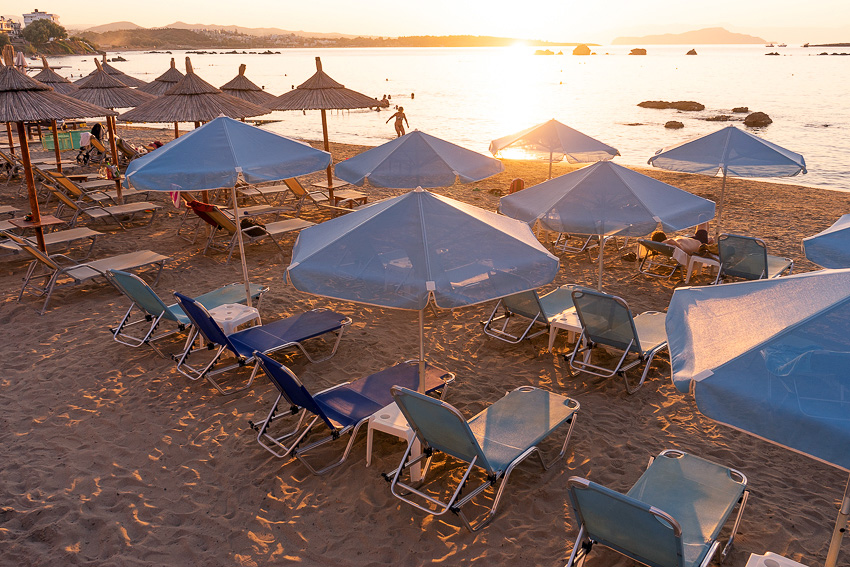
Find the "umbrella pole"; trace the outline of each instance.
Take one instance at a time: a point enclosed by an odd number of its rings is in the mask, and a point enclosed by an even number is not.
[[[237,193],[235,185],[232,188],[233,209],[234,213],[238,245],[239,250],[247,302],[247,307],[252,307],[252,304],[248,271],[244,250],[243,236],[241,228],[241,220],[239,216],[239,210],[237,198]]]
[[[715,243],[718,242],[720,231],[720,222],[722,217],[724,206],[727,174],[725,166],[723,172],[721,191],[717,213],[716,217],[714,239]]]
[[[850,480],[849,479],[840,505],[838,517],[833,532],[825,564],[825,567],[836,567],[838,556],[840,550],[843,537],[850,519]]]
[[[118,170],[118,160],[116,139],[116,125],[114,121],[114,117],[108,116],[106,117],[108,130],[110,138],[110,148],[115,169],[116,174]],[[123,196],[121,182],[118,175],[113,175],[117,191],[117,201],[119,205],[123,203]]]
[[[179,129],[178,122],[175,121],[174,124],[174,137],[176,140],[179,136]]]
[[[61,175],[62,171],[61,157],[59,146],[57,124],[55,119],[51,121],[51,128],[54,140],[54,150],[57,170]]]
[[[325,109],[321,109],[321,115],[323,134],[324,151],[330,152],[329,145],[326,111]],[[332,166],[332,160],[327,169],[327,178],[329,201],[331,205],[335,205],[333,193],[333,185],[332,178],[333,180]]]
[[[552,179],[552,170],[553,156],[553,152],[551,151],[550,150],[549,167],[548,179]]]
[[[419,310],[419,341],[420,345],[419,352],[419,381],[418,392],[424,394],[425,394],[425,346],[424,323],[424,318],[425,308]]]
[[[597,290],[601,292],[602,291],[603,271],[603,257],[605,238],[601,235],[599,235],[599,242],[598,265],[598,285]]]
[[[9,148],[12,156],[16,155],[15,154],[15,146],[13,140],[12,130],[10,122],[6,122],[7,133],[8,137]]]
[[[32,222],[36,224],[35,228],[38,247],[42,252],[46,252],[46,246],[44,240],[43,229],[40,224],[41,219],[33,175],[26,135],[24,121],[18,121],[17,126],[21,153],[21,157],[24,167],[24,174],[28,190],[28,194],[31,208]]]

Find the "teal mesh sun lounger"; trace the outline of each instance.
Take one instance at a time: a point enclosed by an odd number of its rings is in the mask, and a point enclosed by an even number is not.
[[[392,387],[392,395],[422,445],[422,455],[410,460],[413,443],[409,444],[398,469],[391,473],[391,491],[397,498],[431,515],[438,516],[450,511],[457,513],[469,531],[478,531],[493,518],[511,473],[517,465],[536,452],[544,471],[563,458],[574,426],[579,403],[573,399],[532,387],[518,387],[468,421],[451,405],[402,387]],[[446,501],[433,496],[446,491],[439,481],[458,477],[449,470],[445,475],[426,480],[435,451],[467,464],[456,487]],[[498,485],[491,506],[482,518],[470,521],[462,510],[463,506],[492,486]],[[563,424],[568,424],[566,436],[559,454],[549,461],[545,461],[538,445]],[[420,483],[415,486],[402,482],[402,472],[423,460],[425,464]],[[461,496],[461,492],[475,468],[485,475],[480,485]]]
[[[665,325],[666,314],[659,312],[646,312],[634,317],[625,301],[618,297],[590,290],[578,290],[572,292],[573,300],[583,330],[574,350],[565,356],[571,368],[601,377],[622,376],[629,394],[636,392],[644,383],[654,356],[660,351],[668,347]],[[624,352],[613,368],[596,365],[590,362],[591,351],[598,345],[604,345]],[[645,368],[638,383],[632,388],[626,377],[626,371],[644,362]],[[627,358],[630,354],[637,356],[627,363]]]
[[[191,321],[177,304],[166,305],[154,290],[138,276],[118,270],[106,271],[106,278],[132,302],[129,309],[116,327],[110,330],[115,341],[128,346],[137,347],[147,344],[161,356],[165,356],[154,342],[190,328],[184,350],[190,346],[197,333]],[[193,298],[208,310],[226,304],[244,304],[246,300],[246,293],[244,284],[233,283]],[[250,283],[252,299],[258,301],[269,287]],[[175,328],[155,334],[158,328],[167,322],[174,324]],[[143,329],[140,333],[131,334],[127,332],[130,328],[140,325]],[[131,321],[134,311],[140,311],[141,317]]]
[[[728,234],[721,234],[718,240],[719,257],[720,267],[715,283],[719,283],[726,278],[739,278],[747,280],[770,279],[780,276],[786,272],[790,274],[794,268],[792,259],[767,254],[767,249],[763,240],[753,237]]]
[[[732,545],[747,501],[747,479],[741,472],[676,450],[668,450],[661,453],[625,495],[579,477],[569,478],[569,493],[573,513],[580,527],[567,567],[579,564],[597,542],[649,567],[705,567],[712,560],[719,546],[718,536],[737,505],[738,513],[729,539],[721,555],[725,557]]]
[[[522,292],[501,298],[495,307],[489,318],[484,324],[484,333],[490,336],[515,345],[526,338],[533,338],[549,331],[549,325],[552,320],[563,312],[573,308],[572,292],[577,289],[584,289],[574,285],[564,285],[540,297],[535,290]],[[521,318],[522,322],[515,326],[518,330],[509,329],[509,323],[516,318]],[[536,324],[542,326],[533,333],[530,333]]]

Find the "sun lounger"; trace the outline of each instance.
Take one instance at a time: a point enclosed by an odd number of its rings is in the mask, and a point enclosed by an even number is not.
[[[154,342],[182,331],[190,330],[184,350],[190,346],[195,333],[191,321],[177,304],[166,305],[151,287],[138,276],[119,270],[108,270],[105,275],[110,282],[132,302],[129,309],[116,327],[110,330],[115,341],[133,348],[148,344],[161,356],[165,356]],[[244,284],[233,283],[195,297],[194,300],[209,310],[225,304],[244,304],[246,300],[246,293]],[[256,284],[250,284],[252,299],[258,302],[269,287]],[[141,324],[142,332],[130,334],[129,329]],[[160,327],[169,322],[176,327],[163,332]],[[139,311],[142,315],[134,321],[130,320],[134,311]]]
[[[45,254],[27,240],[8,232],[2,233],[34,258],[28,268],[18,299],[19,302],[26,291],[30,290],[37,295],[46,297],[40,313],[44,313],[55,288],[79,284],[104,275],[107,270],[130,270],[158,266],[154,282],[155,286],[166,261],[171,259],[147,249],[86,262],[78,262],[61,254]],[[38,285],[36,280],[43,280],[44,284]]]
[[[643,384],[655,354],[668,347],[665,326],[665,314],[658,312],[646,312],[634,317],[625,301],[618,297],[590,290],[577,290],[572,293],[574,303],[582,328],[582,332],[574,350],[564,358],[568,359],[571,368],[601,377],[622,376],[629,394],[635,393]],[[591,351],[600,344],[624,352],[613,368],[600,366],[590,363]],[[625,372],[642,363],[646,364],[639,382],[633,388],[628,381]],[[628,355],[636,355],[632,361],[627,362]]]
[[[540,297],[535,290],[523,292],[505,297],[499,300],[489,318],[484,324],[484,331],[487,335],[512,344],[516,344],[526,338],[533,338],[549,331],[551,321],[566,311],[573,309],[572,291],[583,288],[575,285],[564,285]],[[523,318],[519,326],[519,331],[513,333],[508,330],[508,326],[512,319]],[[540,329],[529,335],[535,325],[541,325]],[[502,322],[501,326],[494,326],[498,322]]]
[[[719,533],[737,506],[738,512],[730,537],[721,555],[725,557],[734,541],[748,497],[746,477],[739,471],[675,450],[668,450],[661,453],[625,495],[579,477],[569,478],[569,493],[573,514],[581,527],[566,567],[581,564],[595,543],[610,548],[642,564],[654,567],[706,567],[719,549]]]
[[[150,225],[156,217],[156,213],[162,206],[152,203],[143,201],[121,205],[105,206],[86,204],[82,202],[73,200],[68,196],[54,187],[48,185],[44,185],[51,193],[57,197],[60,203],[55,216],[59,217],[65,208],[74,212],[68,224],[73,227],[80,215],[85,215],[95,220],[111,220],[118,224],[121,228],[126,230],[125,222],[132,221],[138,213],[150,212],[151,216],[146,225]]]
[[[529,386],[517,388],[469,420],[449,404],[423,395],[406,388],[393,386],[392,396],[421,443],[422,455],[410,460],[413,443],[409,444],[399,467],[392,473],[391,490],[394,496],[418,509],[437,517],[451,510],[460,517],[467,529],[474,532],[486,525],[494,516],[512,471],[527,458],[536,453],[544,471],[564,457],[580,406],[576,400]],[[438,451],[467,465],[461,476],[449,468],[438,479],[457,484],[447,500],[441,500],[425,491],[432,483],[439,486],[430,491],[444,494],[451,490],[434,480],[426,480],[433,455]],[[483,518],[471,522],[465,514],[462,507],[491,487],[497,486],[491,504]],[[565,440],[558,455],[549,461],[545,461],[538,445],[564,424],[568,424]],[[423,460],[425,464],[420,484],[416,486],[402,482],[402,473]],[[476,467],[486,475],[477,487],[470,489],[466,484]],[[468,494],[460,496],[465,488]]]
[[[254,355],[255,351],[267,354],[295,346],[313,363],[327,360],[335,354],[345,329],[351,323],[351,319],[333,311],[321,309],[309,311],[227,335],[203,305],[188,296],[175,292],[174,295],[179,305],[206,341],[201,348],[190,348],[177,358],[177,370],[192,380],[206,378],[222,395],[229,395],[246,389],[251,386],[258,370]],[[240,388],[224,389],[213,377],[224,372],[249,365],[254,365],[250,377],[246,385]],[[303,342],[333,332],[337,334],[331,353],[321,358],[315,359],[304,349]],[[211,360],[197,369],[189,364],[189,357],[200,351],[216,349]],[[236,358],[235,363],[213,370],[227,352]]]
[[[46,247],[57,245],[65,245],[80,240],[90,239],[90,245],[83,259],[88,258],[92,251],[97,239],[102,233],[90,229],[85,227],[78,227],[66,230],[56,231],[44,234],[44,240]],[[7,237],[5,240],[0,240],[0,247],[12,254],[17,254],[22,251],[21,247],[17,244],[12,239]],[[32,247],[37,247],[36,239],[31,237],[21,237],[29,243]],[[4,230],[1,226],[0,230]]]
[[[668,279],[672,277],[679,269],[681,265],[674,257],[675,252],[680,249],[671,245],[646,239],[639,239],[638,244],[642,247],[644,252],[638,267],[638,272],[646,275]]]
[[[55,184],[71,198],[78,201],[90,201],[98,204],[106,202],[117,203],[118,196],[114,180],[98,179],[77,183],[68,176],[61,173],[51,171],[45,173]],[[131,188],[122,190],[122,196],[126,198],[141,195],[144,200],[148,197],[149,191],[140,191]]]
[[[398,385],[416,389],[419,384],[419,361],[401,363],[364,378],[338,385],[313,395],[307,390],[289,368],[260,353],[255,353],[266,375],[279,392],[266,419],[258,423],[250,422],[251,427],[258,431],[257,442],[275,456],[281,458],[293,455],[314,474],[321,475],[342,464],[348,456],[361,426],[374,414],[393,402],[391,388]],[[318,469],[304,458],[305,454],[318,447],[334,441],[345,434],[351,436],[340,458]],[[453,374],[426,364],[424,391],[430,392],[441,390],[444,396],[447,384],[454,380]],[[278,437],[270,433],[271,426],[277,419],[297,415],[298,419],[294,428]],[[330,435],[301,446],[310,433],[317,433],[321,430],[328,430]],[[281,403],[289,407],[289,411],[278,411]]]
[[[764,240],[747,236],[727,234],[721,234],[718,241],[720,269],[714,284],[719,283],[726,278],[738,278],[746,280],[771,279],[793,271],[793,259],[769,255]]]
[[[284,183],[299,202],[299,208],[308,203],[313,203],[317,208],[329,210],[335,213],[342,214],[349,213],[356,208],[353,207],[335,206],[330,203],[330,199],[326,190],[313,190],[309,191],[302,186],[297,178],[284,179]],[[359,199],[366,196],[364,194],[350,190],[350,194],[356,193],[355,197]]]

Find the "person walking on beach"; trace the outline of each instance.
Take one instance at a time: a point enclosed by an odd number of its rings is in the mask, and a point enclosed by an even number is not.
[[[400,106],[397,112],[390,116],[386,123],[395,118],[395,122],[394,126],[398,138],[405,135],[405,130],[404,125],[405,123],[409,129],[409,123],[404,112],[404,108]]]

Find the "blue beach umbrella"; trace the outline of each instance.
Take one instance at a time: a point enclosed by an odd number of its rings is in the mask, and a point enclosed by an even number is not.
[[[659,150],[647,161],[650,165],[666,170],[701,174],[711,176],[722,175],[722,184],[715,231],[715,240],[719,234],[721,218],[723,211],[727,175],[739,177],[785,177],[807,172],[803,156],[730,125],[715,132],[672,146]]]
[[[565,160],[569,163],[587,163],[608,160],[620,155],[619,150],[565,125],[554,119],[551,120],[516,133],[491,141],[489,149],[493,155],[497,155],[506,148],[513,148],[520,149],[533,157],[549,158],[549,178],[552,177],[552,162]]]
[[[803,246],[806,257],[813,262],[825,268],[850,268],[850,214],[841,217],[830,227],[819,233],[803,240]]]
[[[367,181],[374,187],[401,188],[411,188],[421,187],[430,188],[451,186],[457,180],[467,183],[481,180],[504,171],[504,166],[500,161],[417,130],[338,163],[335,167],[335,176],[360,187]]]
[[[370,206],[302,230],[293,249],[292,262],[287,270],[287,279],[298,290],[326,297],[384,307],[419,311],[420,373],[424,367],[424,311],[431,301],[437,307],[449,309],[477,304],[544,285],[554,280],[560,262],[541,245],[527,225],[479,208],[428,192],[420,188],[403,195],[378,202]]]
[[[238,226],[239,213],[235,187],[237,180],[241,179],[248,183],[256,183],[281,180],[323,170],[330,164],[330,154],[294,140],[227,117],[221,116],[154,151],[130,162],[125,174],[125,185],[144,191],[198,191],[231,188],[234,214]],[[247,269],[241,232],[236,230],[249,306],[251,304]]]
[[[692,391],[699,410],[709,418],[850,472],[850,286],[850,269],[812,272],[770,280],[762,280],[718,286],[679,288],[674,293],[667,313],[666,326],[672,363],[672,382],[682,392]],[[850,487],[848,483],[826,560],[827,567],[835,566],[842,537],[850,515]]]
[[[599,261],[599,290],[602,285],[603,262],[603,238],[613,236],[643,236],[654,230],[660,222],[664,230],[674,232],[698,225],[714,217],[715,206],[713,202],[687,192],[611,162],[602,161],[499,199],[501,213],[531,225],[537,220],[549,231],[594,235],[600,238]]]

